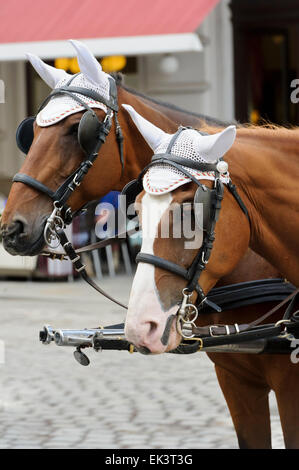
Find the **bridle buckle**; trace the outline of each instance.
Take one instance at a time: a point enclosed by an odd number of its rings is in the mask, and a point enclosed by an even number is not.
[[[177,314],[177,329],[180,335],[185,339],[196,339],[192,331],[193,325],[195,328],[195,322],[198,316],[198,310],[196,306],[192,303],[190,303],[190,298],[193,292],[191,292],[186,288],[182,290],[183,299]]]
[[[51,248],[55,248],[59,246],[60,242],[60,240],[57,234],[57,230],[59,229],[63,229],[65,225],[63,220],[61,216],[60,215],[60,209],[57,204],[57,200],[54,203],[54,209],[51,214],[48,218],[44,229],[44,239],[47,245]],[[53,243],[56,239],[56,243],[54,246]]]

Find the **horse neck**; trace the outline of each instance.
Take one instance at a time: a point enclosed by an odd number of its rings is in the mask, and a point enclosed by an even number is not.
[[[251,234],[250,247],[255,251],[266,258],[270,263],[278,268],[294,285],[299,283],[298,243],[299,207],[298,180],[299,148],[298,144],[299,136],[299,129],[293,130],[278,128],[273,129],[253,128],[238,130],[236,143],[227,155],[231,177],[244,199],[249,213],[251,224]]]
[[[172,134],[176,132],[179,125],[183,124],[187,126],[201,127],[203,121],[200,116],[193,115],[188,113],[181,112],[170,108],[165,105],[159,104],[147,98],[135,94],[119,86],[118,98],[119,106],[119,119],[124,135],[125,146],[124,151],[125,166],[121,182],[124,185],[129,181],[137,177],[143,168],[150,163],[153,153],[144,140],[126,110],[122,108],[122,104],[128,104],[134,107],[135,110],[146,119],[166,132]]]

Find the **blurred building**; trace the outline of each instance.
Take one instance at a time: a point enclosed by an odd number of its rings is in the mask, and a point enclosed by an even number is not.
[[[259,122],[264,118],[280,124],[298,124],[298,107],[290,101],[290,82],[299,75],[299,0],[189,0],[185,2],[171,0],[157,0],[150,2],[144,0],[110,1],[91,0],[79,2],[72,0],[59,1],[11,0],[1,7],[0,56],[0,79],[5,83],[5,103],[0,103],[0,193],[7,195],[11,184],[11,177],[18,171],[24,157],[17,149],[15,143],[15,131],[19,122],[26,116],[35,114],[38,105],[50,91],[25,59],[25,52],[35,53],[52,65],[60,58],[70,59],[74,52],[67,38],[83,39],[99,60],[110,57],[105,67],[113,67],[113,59],[117,68],[124,72],[126,84],[146,94],[189,110],[228,121],[234,120]],[[66,62],[60,61],[60,67],[69,67]]]

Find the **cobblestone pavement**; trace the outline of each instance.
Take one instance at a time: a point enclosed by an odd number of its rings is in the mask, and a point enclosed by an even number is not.
[[[45,323],[57,328],[82,328],[116,323],[124,321],[124,311],[99,295],[84,283],[77,281],[73,283],[13,282],[0,281],[0,307],[1,311],[0,338],[5,344],[5,361],[0,366],[0,448],[44,448],[155,449],[233,449],[238,447],[230,416],[215,376],[213,365],[204,353],[187,356],[165,355],[148,357],[137,353],[131,355],[125,351],[87,351],[91,362],[90,367],[83,367],[74,360],[72,348],[42,345],[38,339],[39,330]],[[114,279],[106,278],[100,285],[126,303],[131,282],[131,277],[118,276]],[[273,448],[284,448],[276,405],[272,395],[271,399],[273,442]],[[191,370],[196,370],[198,379],[194,379]]]

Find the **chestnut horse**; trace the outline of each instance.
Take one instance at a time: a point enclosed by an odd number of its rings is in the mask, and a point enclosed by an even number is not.
[[[295,189],[298,176],[299,152],[296,144],[299,137],[299,130],[275,129],[239,129],[236,141],[232,148],[233,138],[227,143],[224,138],[224,131],[211,137],[199,136],[197,132],[187,130],[185,140],[180,140],[182,132],[170,135],[148,122],[131,107],[125,106],[139,130],[153,150],[157,172],[151,175],[148,169],[143,182],[145,190],[135,200],[142,203],[138,213],[144,235],[138,267],[133,282],[126,320],[125,335],[141,352],[157,354],[173,350],[180,344],[182,338],[175,319],[186,285],[185,272],[197,257],[200,247],[185,249],[186,237],[162,236],[166,224],[174,224],[173,206],[195,201],[195,192],[201,182],[213,188],[211,181],[206,182],[203,175],[196,178],[200,181],[197,185],[182,173],[184,167],[194,168],[197,162],[204,167],[220,157],[228,150],[225,156],[232,180],[237,183],[239,195],[245,203],[249,216],[249,221],[226,187],[216,228],[210,260],[201,272],[198,282],[205,294],[222,278],[233,270],[243,257],[249,245],[271,263],[276,265],[294,285],[299,286],[299,266],[297,232],[299,228],[299,195]],[[289,405],[283,404],[289,418],[298,410],[299,400],[292,398],[293,392],[289,388],[287,376],[282,372],[285,382],[279,381],[278,404],[282,394],[285,401],[289,396]],[[249,414],[252,410],[261,406],[265,398],[264,391],[261,387],[254,403],[245,395],[234,396],[236,402],[245,400],[244,406]],[[291,437],[287,442],[288,447],[298,447],[298,431],[295,423],[288,422],[288,429],[283,432]],[[199,159],[194,161],[183,158],[186,146],[192,152],[197,149]],[[168,164],[181,158],[180,174],[173,174]],[[246,370],[243,375],[238,392],[245,391],[248,383]],[[273,382],[277,373],[270,369],[262,371]],[[231,370],[224,382],[219,374],[221,386],[229,377],[236,383],[236,379]],[[237,412],[232,402],[230,408],[234,420]],[[231,363],[222,361],[222,367],[230,369]],[[262,433],[261,429],[256,435],[257,445]],[[283,176],[284,186],[282,191],[279,176]],[[236,366],[241,366],[237,358],[231,362]],[[275,147],[275,152],[269,147],[269,140]],[[254,379],[258,384],[261,378],[256,374]],[[218,146],[221,138],[224,151]],[[168,329],[167,341],[162,339]],[[164,155],[164,162],[161,168],[160,160]],[[175,150],[171,158],[171,149],[176,145]],[[285,164],[285,155],[288,155],[288,165]],[[218,145],[216,153],[212,146]],[[204,154],[204,163],[199,161]],[[158,178],[157,171],[164,175]],[[170,228],[167,233],[172,233]]]
[[[286,447],[299,447],[298,425],[299,410],[296,391],[299,385],[299,379],[296,369],[287,356],[255,356],[243,354],[230,354],[210,353],[209,357],[214,362],[218,379],[229,408],[241,448],[271,448],[271,438],[268,396],[270,390],[274,390],[278,403]],[[213,134],[221,123],[190,113],[141,95],[123,86],[119,80],[117,84],[119,110],[118,117],[124,136],[124,167],[123,171],[119,158],[119,150],[115,136],[115,122],[94,164],[79,188],[72,195],[68,203],[74,212],[88,201],[99,199],[111,190],[121,190],[126,183],[136,177],[150,161],[153,152],[136,129],[134,124],[121,104],[129,103],[143,116],[167,132],[172,133],[182,124],[208,130]],[[28,174],[55,190],[78,165],[82,161],[83,153],[78,144],[76,130],[82,115],[82,110],[67,115],[62,119],[49,126],[34,125],[34,141],[21,169],[22,173]],[[39,253],[44,243],[42,235],[45,220],[52,211],[52,204],[47,196],[20,182],[15,182],[12,186],[2,220],[2,233],[5,246],[10,253],[20,255],[33,255]],[[266,278],[280,278],[279,271],[249,249],[233,272],[222,278],[217,285],[222,285]],[[286,139],[281,140],[277,132],[253,131],[243,129],[244,136],[236,154],[236,162],[250,146],[254,147],[258,132],[260,146],[255,149],[258,158],[265,152],[270,154],[282,146],[286,147],[284,167],[287,163],[290,141]],[[227,323],[235,321],[237,317],[246,322],[253,320],[269,309],[274,303],[262,303],[219,314],[212,314],[205,322],[210,324],[223,321]],[[75,42],[81,72],[95,83],[106,80],[106,76],[98,69],[99,65],[84,47]],[[60,80],[71,78],[67,73],[48,66],[31,55],[30,60],[43,79],[53,89]],[[104,119],[105,113],[102,107],[95,110],[100,120]],[[281,317],[281,312],[277,312],[277,319]],[[271,141],[272,137],[276,142],[275,146]]]

